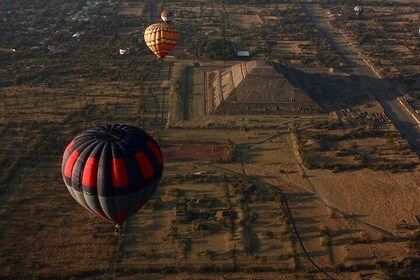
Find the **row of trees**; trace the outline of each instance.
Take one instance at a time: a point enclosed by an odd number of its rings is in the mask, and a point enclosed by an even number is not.
[[[205,57],[210,59],[221,60],[227,60],[231,59],[235,56],[235,52],[231,43],[231,42],[226,39],[212,38],[202,36],[196,39],[191,39],[187,44],[187,49],[193,54],[199,57]]]

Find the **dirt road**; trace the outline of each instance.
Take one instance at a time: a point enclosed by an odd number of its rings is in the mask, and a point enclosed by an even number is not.
[[[384,108],[386,114],[393,122],[401,133],[408,141],[417,154],[420,155],[420,128],[418,128],[415,120],[409,115],[404,107],[398,102],[397,97],[403,93],[403,90],[383,79],[369,66],[366,58],[354,48],[340,30],[332,27],[328,22],[328,16],[325,10],[317,5],[308,5],[304,5],[304,7],[310,17],[316,28],[324,32],[331,40],[340,55],[347,61],[348,65],[347,70],[353,74],[358,75],[363,83],[370,89],[372,93]]]

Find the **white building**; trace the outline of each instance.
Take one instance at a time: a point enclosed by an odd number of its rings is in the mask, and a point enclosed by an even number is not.
[[[126,48],[124,49],[119,49],[120,56],[121,55],[125,55],[130,53],[130,48]]]
[[[250,55],[249,51],[236,51],[236,56],[239,57],[249,57]]]
[[[72,38],[79,40],[81,35],[80,32],[78,32],[74,34],[73,33]]]

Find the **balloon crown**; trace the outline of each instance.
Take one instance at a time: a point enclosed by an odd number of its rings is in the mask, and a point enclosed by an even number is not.
[[[105,128],[101,128],[101,131],[96,132],[95,137],[98,141],[105,142],[116,142],[120,141],[124,139],[126,135],[126,132],[119,128],[113,128],[108,126],[104,129]]]

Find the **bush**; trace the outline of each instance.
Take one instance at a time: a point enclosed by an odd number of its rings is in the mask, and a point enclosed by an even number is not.
[[[328,237],[329,235],[329,228],[327,226],[323,225],[323,226],[319,228],[318,236],[321,237]]]
[[[264,236],[267,238],[272,239],[274,238],[274,233],[271,231],[268,230],[264,232]]]
[[[206,57],[211,59],[220,60],[228,60],[234,57],[235,53],[233,48],[231,44],[228,40],[224,39],[214,39],[207,37],[202,37],[187,43],[187,49],[192,53],[197,56],[202,57]]]
[[[322,236],[321,239],[321,244],[322,246],[326,246],[330,245],[331,241],[331,237],[329,236]]]
[[[340,272],[345,270],[346,268],[344,264],[342,263],[337,263],[339,264],[335,264],[333,267],[334,272]]]
[[[169,189],[168,190],[166,193],[168,195],[174,197],[179,197],[181,194],[181,190],[179,188],[173,187]]]

